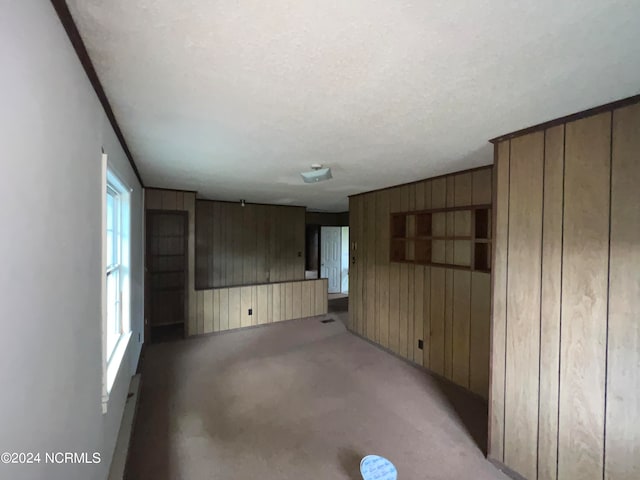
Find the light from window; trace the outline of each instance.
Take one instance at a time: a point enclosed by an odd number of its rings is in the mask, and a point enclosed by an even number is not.
[[[106,266],[107,284],[107,335],[106,342],[107,364],[111,359],[118,341],[123,333],[122,324],[122,314],[121,310],[122,302],[121,282],[120,282],[122,263],[121,259],[122,245],[122,233],[120,212],[121,208],[121,201],[119,193],[112,185],[108,184],[107,189],[107,230],[106,234],[107,250]]]
[[[103,155],[103,218],[103,318],[102,322],[103,338],[103,412],[106,412],[109,395],[130,339],[130,294],[129,290],[130,250],[130,191],[114,172],[108,169],[106,155]]]

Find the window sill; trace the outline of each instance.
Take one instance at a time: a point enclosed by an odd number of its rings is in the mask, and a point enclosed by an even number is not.
[[[127,332],[120,337],[117,344],[110,361],[107,365],[106,374],[106,395],[103,395],[102,404],[102,413],[105,414],[107,413],[110,394],[111,391],[124,357],[129,345],[132,336],[132,332]]]

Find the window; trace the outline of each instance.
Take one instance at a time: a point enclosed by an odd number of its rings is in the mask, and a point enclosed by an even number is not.
[[[102,317],[103,343],[103,411],[105,413],[109,395],[130,338],[129,268],[130,264],[130,191],[115,173],[108,168],[106,155],[103,155],[103,267],[103,313]]]

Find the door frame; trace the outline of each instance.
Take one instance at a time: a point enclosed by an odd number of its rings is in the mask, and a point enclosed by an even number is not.
[[[339,233],[339,242],[338,242],[340,253],[340,263],[338,283],[338,292],[330,292],[333,293],[342,293],[342,226],[328,225],[321,225],[319,233],[319,255],[318,274],[318,278],[322,278],[322,235],[323,229],[328,228],[337,228]],[[330,282],[327,277],[328,281],[328,286]]]

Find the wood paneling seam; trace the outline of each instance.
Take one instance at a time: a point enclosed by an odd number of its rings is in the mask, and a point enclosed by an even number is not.
[[[539,479],[539,461],[540,439],[540,392],[541,376],[542,340],[542,312],[544,299],[543,296],[543,278],[544,256],[544,228],[545,210],[544,206],[545,202],[545,194],[546,154],[546,144],[547,130],[543,131],[543,147],[542,170],[541,220],[540,263],[540,290],[539,331],[538,354],[538,408],[537,423],[536,446],[536,479]]]
[[[507,252],[506,256],[505,277],[505,319],[504,352],[505,357],[504,362],[504,371],[503,394],[503,419],[502,428],[503,432],[502,451],[502,462],[505,462],[506,423],[506,407],[507,361],[508,346],[507,342],[508,332],[508,282],[509,278],[508,271],[509,257],[508,253],[509,249],[510,213],[510,198],[511,176],[512,172],[511,163],[511,140],[509,140],[509,152],[508,156],[509,168],[508,178],[507,199],[507,211],[506,215],[507,221],[507,231],[506,246]]]
[[[609,219],[608,226],[608,244],[607,251],[608,255],[607,268],[607,296],[606,315],[605,338],[605,367],[604,371],[605,375],[604,402],[604,417],[603,421],[604,425],[603,432],[603,454],[602,477],[605,480],[606,474],[606,454],[607,412],[608,373],[609,347],[609,322],[611,274],[611,244],[612,222],[612,207],[613,153],[614,119],[614,111],[612,109],[610,119],[610,135],[609,158],[609,210],[608,215]]]
[[[564,225],[565,203],[566,169],[566,123],[563,128],[563,153],[562,157],[563,161],[562,170],[562,211],[561,224],[560,267],[560,304],[559,319],[558,370],[557,416],[556,427],[557,430],[556,443],[556,480],[558,479],[559,466],[560,436],[559,428],[560,422],[560,406],[561,384],[562,342],[562,320],[563,286],[564,262]]]

